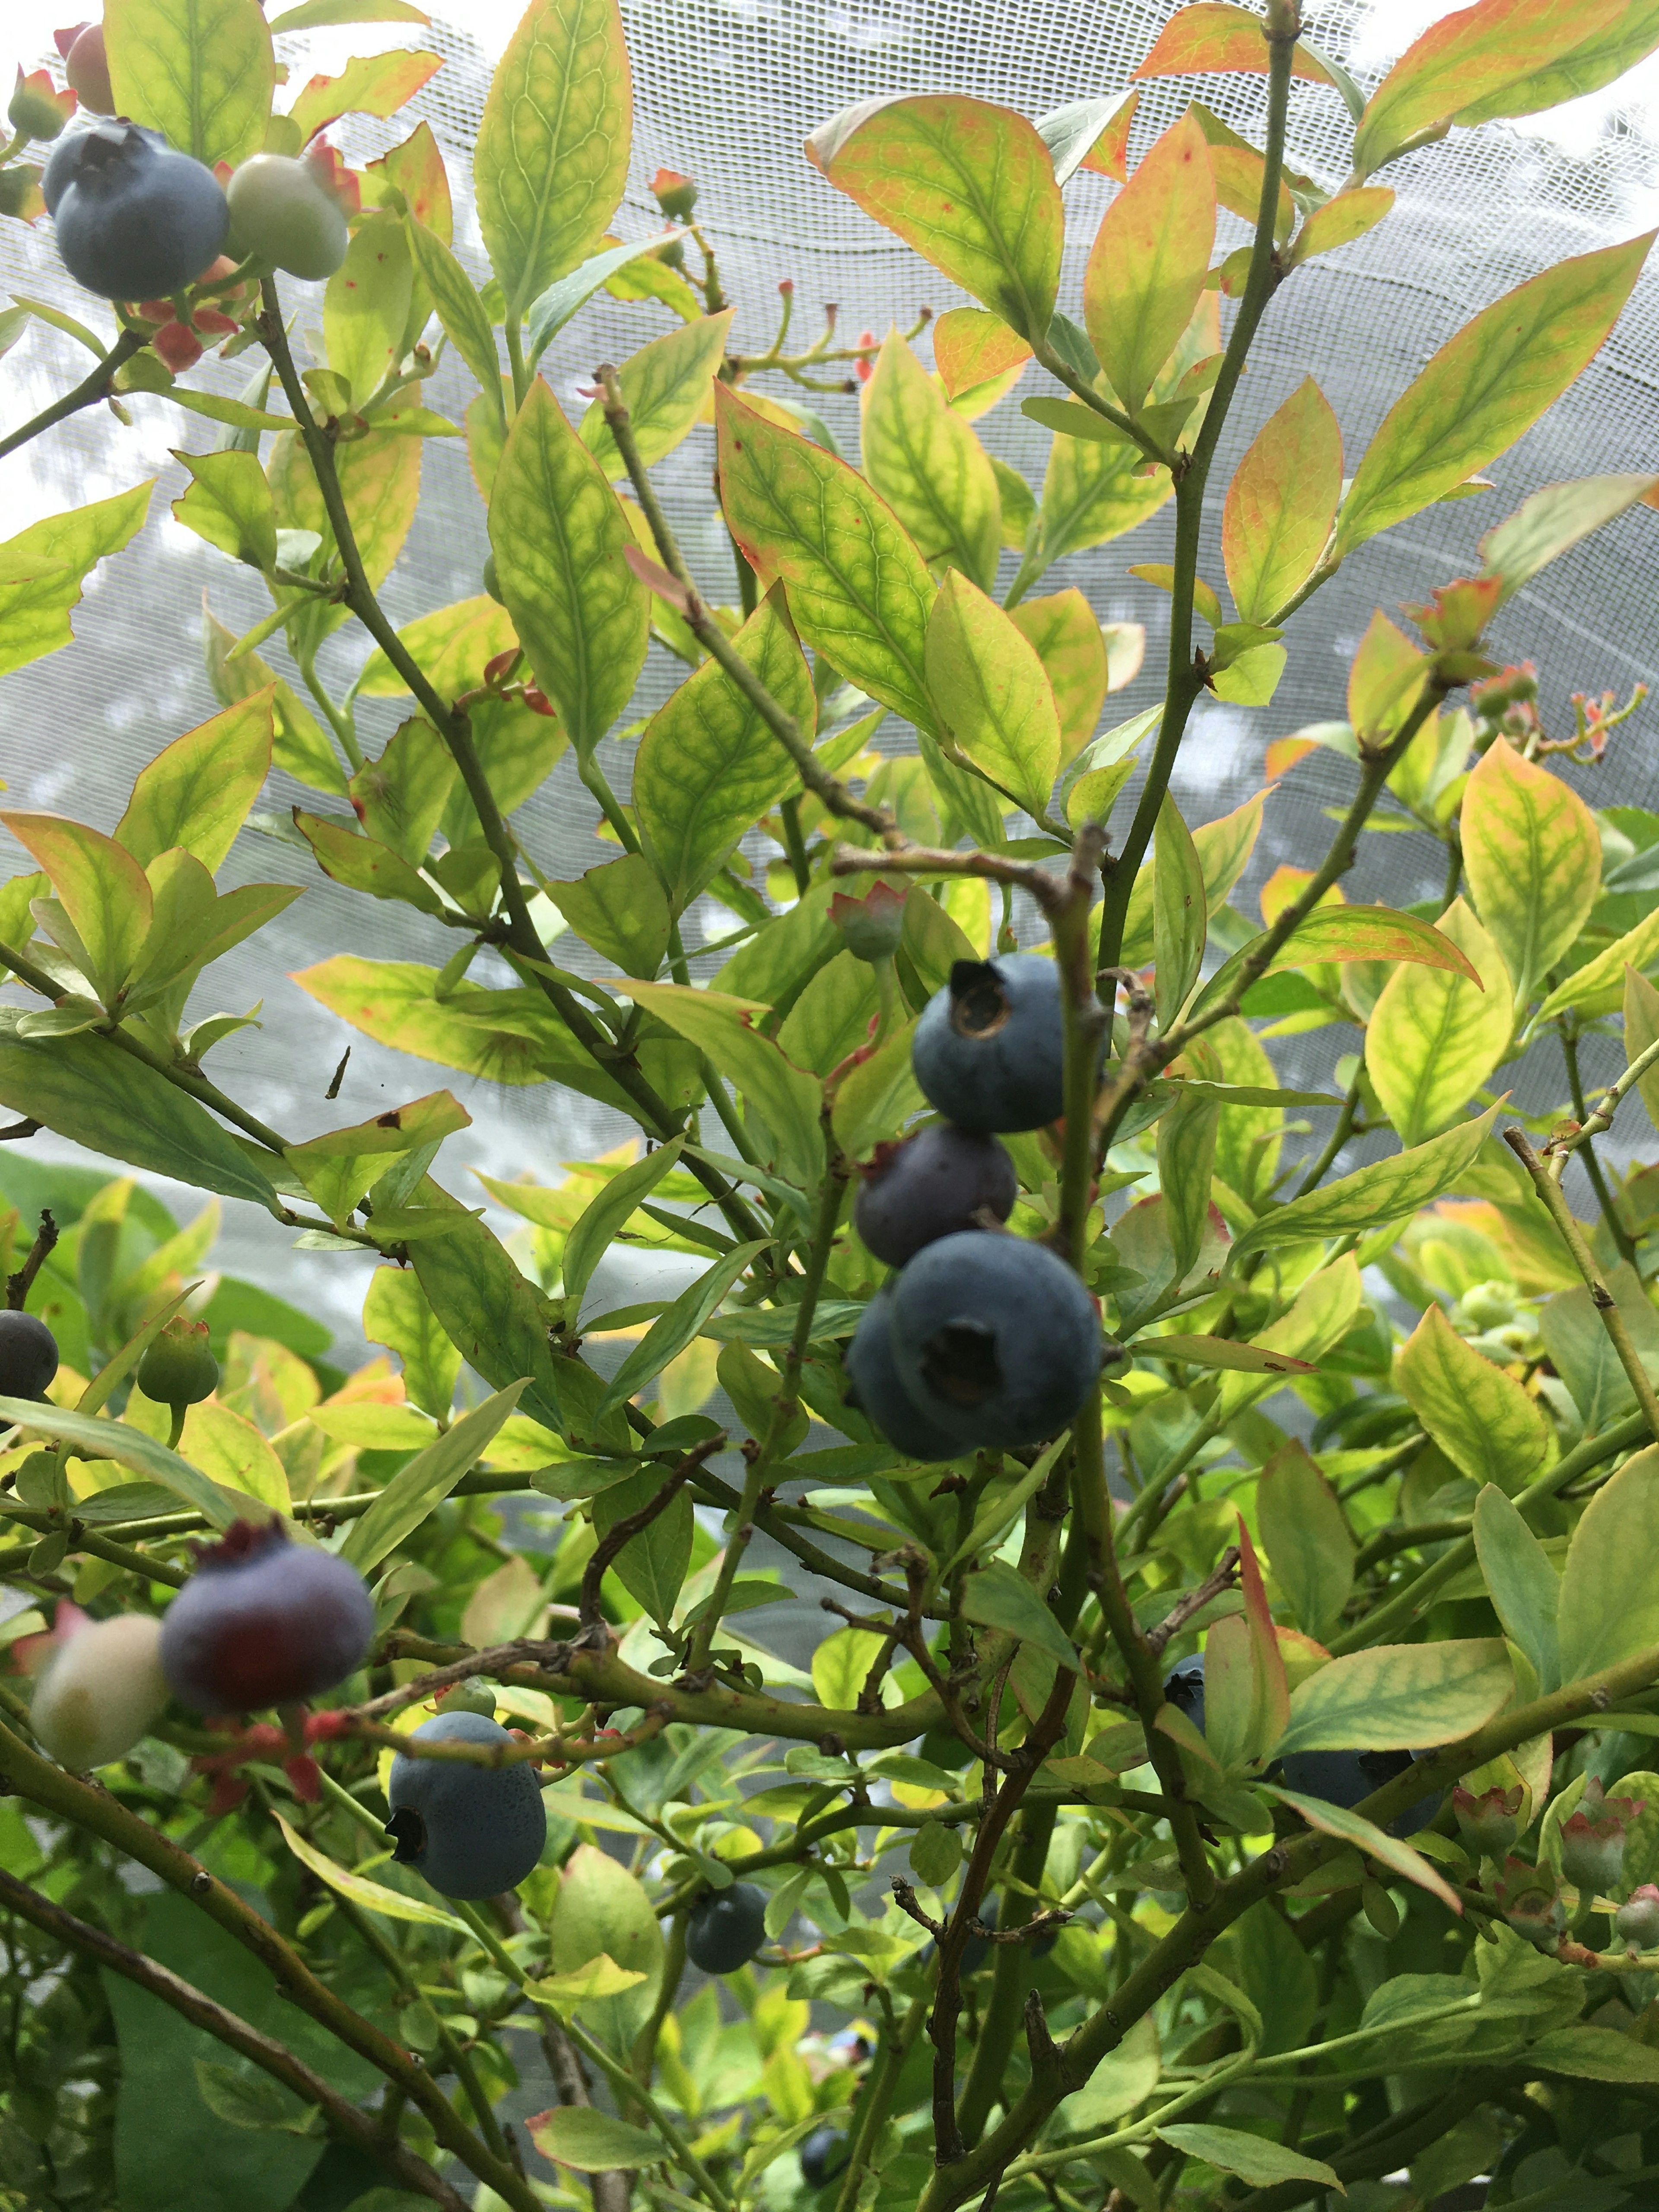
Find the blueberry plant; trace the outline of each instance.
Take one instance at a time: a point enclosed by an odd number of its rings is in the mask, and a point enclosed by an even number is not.
[[[415,15],[398,0],[312,0],[269,21],[255,0],[113,0],[15,93],[0,206],[55,234],[97,324],[21,301],[98,357],[3,453],[93,405],[182,411],[177,521],[264,580],[271,611],[241,637],[205,620],[216,714],[144,766],[116,823],[6,811],[27,869],[0,884],[8,1300],[0,1323],[2,1548],[0,2203],[380,2212],[407,2205],[851,2212],[1466,2204],[1586,2209],[1651,2202],[1659,2167],[1659,1166],[1619,1169],[1597,1140],[1659,1099],[1659,813],[1581,797],[1629,705],[1579,694],[1561,723],[1546,679],[1488,651],[1487,631],[1546,564],[1659,490],[1634,468],[1505,499],[1482,475],[1577,378],[1614,326],[1650,240],[1588,250],[1498,299],[1424,363],[1357,457],[1314,381],[1257,403],[1243,374],[1261,318],[1310,261],[1395,216],[1389,162],[1609,82],[1659,43],[1644,0],[1486,1],[1442,20],[1368,89],[1304,37],[1294,0],[1175,9],[1127,86],[1037,118],[957,95],[866,103],[823,123],[805,158],[967,300],[908,336],[793,338],[744,353],[690,179],[659,173],[665,232],[613,237],[631,149],[629,64],[617,0],[535,0],[501,60],[471,148],[482,287],[428,123],[355,172],[321,134],[349,112],[392,118],[440,64],[399,51],[276,96],[289,30]],[[296,979],[317,1012],[473,1080],[574,1091],[640,1133],[557,1181],[482,1179],[507,1241],[470,1204],[448,1090],[313,1133],[273,1128],[204,1066],[252,1017],[212,1012],[210,965],[300,896],[313,867],[425,933],[423,963],[339,951]],[[1188,823],[1170,781],[1202,694],[1267,714],[1321,586],[1431,503],[1480,496],[1478,548],[1421,607],[1375,614],[1350,669],[1346,717],[1273,742],[1270,778],[1322,744],[1352,787],[1325,854],[1238,897],[1264,805]],[[63,647],[85,577],[134,538],[152,501],[144,483],[37,524],[0,548],[0,673]],[[309,1315],[207,1269],[223,1198],[263,1208],[324,1270],[370,1254],[366,1366],[344,1375]],[[426,441],[463,437],[492,548],[477,594],[395,629],[379,599],[416,513]],[[1162,699],[1102,732],[1146,641],[1042,580],[1174,504]],[[601,289],[658,323],[574,420],[538,370]],[[655,464],[712,433],[725,560],[694,575],[653,487]],[[556,769],[584,787],[614,857],[557,880],[520,811]],[[1358,902],[1343,883],[1373,829],[1437,842],[1444,893],[1412,908]],[[1353,120],[1351,173],[1316,179],[1285,157],[1291,79]],[[974,423],[1013,397],[1054,438],[1040,489],[988,453]],[[678,1256],[678,1293],[607,1312],[592,1286],[611,1247]],[[775,1655],[763,1608],[806,1590],[825,1608],[809,1673]],[[1078,295],[1060,289],[1067,191],[1104,202]],[[1214,73],[1265,81],[1259,144],[1204,103]],[[1505,1070],[1528,1051],[1559,1080],[1559,1111],[1517,1114]],[[1199,94],[1161,134],[1136,119],[1140,83],[1176,77]],[[681,679],[649,720],[619,728],[650,654]],[[812,401],[862,392],[857,465]],[[252,370],[238,398],[189,375],[210,345]],[[43,1128],[116,1166],[52,1170],[28,1152]],[[281,880],[216,885],[244,832]],[[1580,1051],[1607,1037],[1624,1072],[1592,1098]],[[144,1178],[210,1194],[181,1226]],[[336,635],[357,650],[349,690],[318,665]],[[273,769],[301,803],[255,811]]]

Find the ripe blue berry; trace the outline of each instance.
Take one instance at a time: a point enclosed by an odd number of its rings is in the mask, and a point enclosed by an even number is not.
[[[1201,1653],[1182,1661],[1164,1680],[1164,1698],[1185,1714],[1201,1735],[1205,1726],[1205,1658]]]
[[[526,1762],[493,1769],[399,1753],[393,1759],[387,1794],[392,1811],[386,1831],[395,1840],[394,1859],[417,1868],[434,1888],[445,1896],[465,1900],[483,1899],[516,1887],[536,1867],[545,1843],[546,1824],[539,1784]],[[412,1732],[416,1741],[449,1741],[493,1746],[512,1742],[508,1731],[479,1713],[452,1711],[439,1714]]]
[[[33,1401],[42,1400],[59,1366],[58,1346],[50,1329],[33,1314],[0,1309],[0,1396]]]
[[[955,1458],[965,1447],[920,1411],[899,1379],[892,1352],[893,1285],[885,1285],[867,1305],[844,1359],[853,1387],[850,1401],[896,1449],[910,1459],[928,1462]]]
[[[290,1543],[276,1522],[259,1528],[238,1521],[219,1545],[200,1555],[195,1573],[172,1603],[164,1619],[161,1652],[168,1686],[181,1703],[204,1713],[240,1713],[301,1701],[333,1686],[358,1667],[368,1650],[374,1630],[374,1607],[363,1579],[349,1563],[316,1547]]]
[[[798,2154],[802,2174],[809,2187],[817,2191],[846,2168],[850,2154],[850,2142],[847,2132],[827,2124],[816,2129],[801,2144]]]
[[[948,984],[929,1001],[918,1023],[913,1046],[913,1071],[929,1103],[965,1130],[1018,1132],[1046,1126],[1063,1112],[1063,1035],[1059,973],[1054,961],[1036,955],[1006,955],[985,962],[957,962]]]
[[[1006,1221],[1018,1192],[1012,1158],[994,1136],[942,1121],[927,1127],[901,1143],[882,1145],[864,1175],[854,1210],[854,1227],[871,1254],[890,1266],[902,1267],[927,1245],[945,1236],[984,1226],[975,1216],[984,1208],[999,1222]]]
[[[1013,1236],[969,1231],[945,1237],[924,1249],[894,1282],[890,1341],[893,1366],[908,1397],[927,1421],[955,1443],[956,1452],[983,1447],[1006,1449],[1047,1441],[1071,1421],[1098,1376],[1103,1358],[1103,1334],[1095,1303],[1074,1272],[1048,1248]]]
[[[207,166],[168,147],[160,135],[124,120],[108,120],[83,133],[58,142],[43,174],[41,189],[55,220],[60,254],[70,275],[88,290],[112,300],[167,298],[195,281],[217,257],[229,228],[229,213],[223,190]]]
[[[1352,1808],[1413,1764],[1413,1753],[1402,1750],[1318,1751],[1291,1753],[1281,1762],[1285,1784],[1288,1789],[1345,1808]],[[1427,1825],[1439,1809],[1442,1794],[1436,1792],[1411,1805],[1389,1824],[1389,1833],[1400,1838],[1408,1837]]]
[[[738,1882],[723,1891],[708,1893],[692,1906],[686,1928],[686,1955],[704,1973],[723,1975],[735,1972],[756,1956],[764,1940],[765,1895],[752,1884]]]

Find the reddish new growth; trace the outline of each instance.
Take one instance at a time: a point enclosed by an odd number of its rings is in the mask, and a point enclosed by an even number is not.
[[[198,1571],[214,1571],[245,1565],[273,1547],[289,1541],[278,1520],[273,1519],[266,1523],[256,1523],[239,1518],[223,1534],[219,1543],[198,1548],[196,1564]]]

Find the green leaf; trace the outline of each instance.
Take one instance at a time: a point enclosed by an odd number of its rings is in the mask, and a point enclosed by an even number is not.
[[[866,102],[830,119],[808,138],[807,153],[828,179],[1028,340],[1045,339],[1055,306],[1064,239],[1063,203],[1048,148],[1031,124],[1006,107],[959,95],[942,94]]]
[[[501,1389],[465,1414],[397,1472],[365,1514],[351,1525],[339,1554],[366,1576],[418,1528],[461,1479],[484,1455],[492,1439],[514,1410],[526,1383],[520,1380]]]
[[[1339,1620],[1353,1587],[1355,1548],[1344,1514],[1326,1479],[1299,1440],[1291,1439],[1265,1464],[1258,1478],[1256,1498],[1259,1528],[1273,1575],[1290,1604],[1297,1625],[1317,1640],[1324,1641]]]
[[[1363,1294],[1358,1266],[1351,1252],[1311,1275],[1297,1294],[1288,1310],[1259,1333],[1255,1341],[1259,1350],[1316,1364],[1339,1342],[1358,1319]],[[1249,1378],[1237,1372],[1224,1375],[1216,1408],[1229,1420],[1242,1409],[1273,1393],[1277,1382]]]
[[[1370,97],[1356,132],[1352,160],[1356,175],[1367,175],[1407,149],[1420,134],[1454,118],[1476,119],[1531,111],[1506,104],[1505,96],[1564,58],[1588,39],[1599,40],[1630,13],[1625,0],[1580,0],[1565,9],[1549,0],[1504,0],[1504,4],[1469,7],[1435,23],[1414,41]],[[1570,80],[1553,97],[1565,100],[1580,88]]]
[[[308,28],[364,22],[402,21],[428,26],[431,19],[407,0],[303,0],[270,21],[273,35]]]
[[[377,590],[389,574],[413,524],[420,496],[422,441],[373,428],[366,435],[340,441],[335,447],[335,461],[348,514],[369,584]],[[280,529],[313,531],[322,542],[308,564],[310,574],[322,574],[337,557],[332,530],[309,459],[292,433],[277,441],[268,466]],[[309,596],[290,617],[287,633],[291,648],[303,659],[348,618],[346,608],[334,600]]]
[[[1396,196],[1392,189],[1382,186],[1362,186],[1342,191],[1306,216],[1293,242],[1291,258],[1297,265],[1316,255],[1351,243],[1382,222],[1392,210]]]
[[[546,893],[583,941],[625,973],[653,977],[666,955],[672,925],[671,912],[655,868],[643,854],[636,852],[593,867],[574,883],[549,882]]]
[[[254,653],[241,653],[234,661],[225,658],[235,640],[204,600],[203,617],[204,659],[211,687],[223,708],[237,707],[263,691],[270,691],[273,721],[272,764],[314,788],[341,795],[346,791],[346,777],[327,738],[308,708],[302,705],[290,686]]]
[[[1614,1012],[1620,1007],[1629,970],[1642,974],[1659,958],[1659,907],[1626,933],[1572,971],[1544,1000],[1534,1013],[1533,1028],[1569,1009],[1576,1009],[1583,1018]]]
[[[1477,1483],[1492,1482],[1513,1493],[1542,1467],[1548,1450],[1548,1433],[1536,1401],[1510,1376],[1457,1335],[1439,1304],[1431,1305],[1399,1355],[1396,1370],[1399,1387],[1430,1436],[1465,1475]]]
[[[1582,1680],[1659,1641],[1659,1555],[1656,1554],[1656,1528],[1659,1528],[1659,1446],[1650,1446],[1632,1457],[1593,1497],[1573,1534],[1562,1577],[1557,1619],[1560,1679],[1564,1686]]]
[[[410,219],[407,225],[407,240],[416,273],[429,295],[449,343],[480,384],[504,431],[505,416],[497,345],[490,319],[474,285],[447,244],[424,224]]]
[[[561,1267],[562,1291],[571,1314],[576,1314],[594,1269],[629,1218],[678,1162],[684,1137],[678,1136],[606,1181],[568,1232]]]
[[[1421,1146],[1374,1164],[1260,1218],[1237,1239],[1231,1251],[1235,1261],[1249,1250],[1360,1231],[1413,1213],[1449,1191],[1473,1163],[1498,1109],[1495,1108]]]
[[[1001,541],[1000,496],[992,465],[971,425],[952,409],[939,384],[927,374],[899,331],[889,331],[865,391],[861,415],[861,452],[865,472],[878,493],[889,503],[926,561],[947,563],[987,591],[994,586]]]
[[[436,915],[443,911],[443,902],[436,890],[408,862],[374,839],[361,835],[337,823],[296,807],[292,811],[294,823],[311,846],[319,866],[331,879],[375,898],[407,903],[423,912]]]
[[[1062,767],[1076,758],[1094,734],[1106,696],[1117,675],[1109,664],[1106,635],[1082,591],[1074,588],[1024,601],[1010,611],[1014,623],[1035,649],[1049,679],[1060,725]]]
[[[285,1149],[284,1157],[319,1206],[338,1226],[344,1225],[359,1201],[397,1158],[439,1143],[445,1137],[471,1125],[471,1117],[447,1091],[441,1091],[349,1127],[329,1132]]]
[[[331,1888],[360,1907],[386,1918],[440,1927],[470,1936],[467,1923],[434,1904],[387,1888],[343,1868],[313,1846],[276,1812],[271,1814],[290,1851],[300,1863]]]
[[[102,1039],[80,1035],[36,1046],[17,1035],[18,1009],[0,1008],[0,1103],[93,1151],[185,1183],[245,1200],[273,1212],[279,1203],[275,1190],[252,1160],[208,1111],[152,1067]]]
[[[1439,918],[1438,931],[1466,953],[1480,975],[1480,984],[1450,969],[1405,963],[1395,969],[1375,1003],[1367,1028],[1367,1066],[1370,1078],[1403,1145],[1410,1147],[1438,1133],[1461,1114],[1506,1055],[1513,1030],[1509,975],[1497,946],[1460,896]]]
[[[891,511],[856,472],[803,437],[776,427],[722,384],[715,386],[721,494],[727,525],[765,585],[783,583],[794,626],[805,641],[825,654],[845,678],[925,730],[933,723],[925,673],[926,634],[935,588],[920,554]]]
[[[1214,1370],[1282,1376],[1316,1370],[1313,1363],[1261,1346],[1207,1335],[1160,1332],[1157,1336],[1142,1336],[1134,1343],[1135,1356],[1171,1360]]]
[[[480,687],[487,664],[519,642],[506,607],[482,593],[424,615],[398,631],[398,639],[435,690],[447,699]],[[406,695],[408,684],[378,646],[370,654],[352,690],[356,696],[395,696]]]
[[[1480,1570],[1506,1635],[1525,1655],[1538,1677],[1540,1694],[1547,1694],[1560,1686],[1556,1624],[1562,1583],[1540,1540],[1502,1489],[1490,1482],[1480,1491],[1474,1518],[1474,1535]]]
[[[1060,764],[1060,735],[1057,710],[1046,672],[1034,647],[1007,615],[969,578],[952,571],[935,598],[927,625],[924,669],[939,730],[971,763],[1034,817],[1045,813]]]
[[[72,1447],[77,1456],[91,1461],[112,1460],[161,1487],[202,1515],[215,1529],[224,1530],[247,1511],[248,1498],[237,1492],[227,1491],[197,1468],[127,1422],[105,1419],[36,1401],[0,1397],[0,1420],[25,1425],[30,1432]]]
[[[1145,473],[1138,448],[1066,434],[1053,440],[1045,473],[1034,546],[1028,549],[1024,568],[1030,582],[1060,559],[1127,533],[1159,510],[1174,495],[1170,473],[1160,468]]]
[[[699,1335],[728,1292],[760,1252],[768,1249],[769,1240],[762,1239],[738,1245],[720,1258],[657,1318],[639,1344],[625,1358],[610,1382],[600,1406],[600,1415],[622,1406],[652,1381]]]
[[[1152,894],[1155,988],[1160,1026],[1167,1030],[1173,1024],[1197,980],[1206,937],[1207,909],[1204,868],[1194,841],[1171,796],[1166,793],[1155,822]]]
[[[1160,1190],[1164,1200],[1164,1216],[1178,1279],[1184,1279],[1196,1263],[1208,1230],[1212,1176],[1221,1108],[1218,1101],[1201,1093],[1182,1091],[1158,1123],[1157,1146]]]
[[[528,302],[592,254],[604,236],[626,183],[631,143],[632,105],[628,58],[617,0],[535,0],[520,22],[494,75],[473,150],[478,217],[489,259],[513,316],[521,316]]]
[[[1524,1006],[1535,986],[1573,945],[1601,892],[1601,838],[1592,813],[1569,785],[1500,738],[1483,754],[1466,785],[1460,819],[1465,870],[1483,921],[1501,950],[1513,981],[1516,1008]]]
[[[1105,212],[1091,249],[1084,282],[1084,318],[1104,375],[1124,407],[1133,416],[1142,408],[1158,374],[1186,330],[1205,287],[1215,235],[1216,194],[1209,150],[1196,117],[1188,112],[1151,147]]]
[[[172,505],[172,514],[179,523],[234,558],[264,572],[276,566],[278,556],[276,515],[270,486],[256,454],[234,449],[196,455],[175,450],[174,456],[189,472],[191,481],[185,493]]]
[[[854,1710],[872,1664],[884,1648],[884,1638],[872,1631],[848,1626],[821,1638],[812,1650],[811,1671],[813,1691],[822,1706],[830,1711],[848,1711]]]
[[[1515,1689],[1510,1662],[1501,1638],[1415,1644],[1381,1645],[1331,1660],[1300,1682],[1291,1695],[1290,1726],[1278,1750],[1283,1753],[1321,1749],[1394,1749],[1431,1747],[1455,1741],[1483,1726],[1506,1702]]]
[[[102,1003],[113,1007],[140,958],[153,914],[151,887],[137,861],[116,841],[83,824],[52,814],[5,813],[0,820],[46,873],[72,933],[70,943],[58,942],[82,969]]]
[[[913,1021],[893,1031],[870,1058],[852,1068],[838,1085],[832,1110],[832,1126],[836,1140],[849,1160],[866,1159],[880,1140],[897,1135],[908,1117],[926,1103],[913,1072],[911,1053],[915,1025]]]
[[[1600,349],[1628,297],[1652,240],[1646,235],[1559,264],[1502,297],[1446,342],[1394,406],[1372,440],[1339,515],[1334,549],[1338,558],[1442,496],[1512,445],[1568,386]]]
[[[230,2066],[198,2057],[193,2063],[198,2091],[215,2118],[233,2127],[304,2135],[314,2132],[319,2116],[314,2107],[303,2104],[295,2094],[266,2074],[244,2075]]]
[[[1235,2174],[1253,2187],[1267,2187],[1279,2183],[1308,2182],[1341,2191],[1343,2186],[1330,2165],[1288,2148],[1267,2137],[1210,2124],[1176,2123],[1157,2129],[1158,2136],[1185,2155]]]
[[[777,1165],[807,1188],[817,1186],[823,1161],[821,1125],[823,1085],[817,1077],[794,1066],[780,1048],[750,1026],[750,1017],[764,1009],[704,988],[629,981],[625,994],[699,1048],[761,1113],[777,1149]]]
[[[414,270],[403,219],[388,209],[363,221],[354,233],[344,261],[328,280],[324,299],[324,328],[328,365],[349,386],[353,404],[360,409],[376,392],[389,371],[398,364],[413,295]]]
[[[555,282],[532,303],[526,315],[526,359],[533,370],[546,346],[596,291],[630,262],[660,250],[665,241],[659,234],[624,244],[613,244],[583,261],[568,274]]]
[[[1076,1650],[1043,1597],[1007,1562],[994,1559],[966,1578],[962,1609],[968,1619],[1005,1633],[1054,1659],[1058,1664],[1076,1671],[1080,1666]]]
[[[1632,2087],[1659,2083],[1659,2053],[1630,2034],[1613,2028],[1580,2023],[1553,2028],[1529,2045],[1522,2058],[1528,2075],[1534,2070]]]
[[[1637,4],[1613,10],[1610,19],[1603,10],[1600,27],[1558,58],[1458,111],[1453,120],[1468,127],[1489,119],[1533,113],[1600,89],[1644,58],[1659,41],[1659,9],[1651,0],[1637,0]],[[1581,15],[1577,20],[1582,29],[1590,19]]]
[[[1639,474],[1596,477],[1547,486],[1527,499],[1513,515],[1486,534],[1480,542],[1484,574],[1502,579],[1501,605],[1565,552],[1659,489],[1659,478]],[[1659,39],[1659,0],[1651,9]]]
[[[115,831],[117,840],[142,867],[147,867],[163,853],[176,846],[191,854],[212,874],[225,859],[272,765],[273,694],[266,690],[229,708],[166,746],[137,776],[128,805]]]
[[[648,467],[675,449],[706,415],[713,379],[722,363],[734,309],[726,309],[683,325],[646,345],[621,365],[618,382],[641,460]],[[605,415],[605,401],[595,399],[578,426],[578,434],[594,454],[605,477],[614,483],[627,472]]]
[[[394,1265],[375,1268],[363,1302],[363,1331],[370,1342],[386,1346],[401,1358],[407,1397],[430,1416],[449,1416],[459,1370],[459,1355],[443,1332],[413,1272]]]
[[[649,632],[649,596],[623,556],[634,540],[626,518],[597,460],[571,428],[544,382],[532,386],[510,431],[494,481],[489,503],[489,526],[500,587],[540,687],[554,703],[580,757],[586,758],[626,706],[644,660]],[[526,24],[557,13],[556,0],[549,1]],[[595,8],[598,0],[568,0],[571,7]]]
[[[633,799],[641,835],[678,917],[707,888],[748,829],[799,787],[799,770],[754,707],[711,657],[676,689],[648,723],[635,763]],[[793,719],[804,741],[811,742],[817,707],[810,673],[787,619],[781,591],[772,590],[732,640],[734,651]],[[637,966],[632,973],[655,973]]]
[[[108,0],[103,17],[106,49],[118,113],[160,131],[172,146],[212,167],[222,160],[234,167],[262,149],[276,78],[271,34],[258,0]]]
[[[1349,1844],[1370,1857],[1429,1892],[1454,1912],[1462,1913],[1462,1901],[1425,1857],[1408,1844],[1381,1830],[1358,1813],[1323,1800],[1300,1795],[1273,1784],[1257,1784],[1264,1796],[1293,1808],[1312,1829]]]
[[[464,1359],[500,1391],[523,1382],[523,1407],[535,1420],[562,1435],[566,1428],[543,1307],[537,1293],[491,1231],[477,1218],[457,1210],[458,1227],[449,1235],[420,1240],[410,1247],[411,1265],[435,1316]]]
[[[1309,575],[1323,551],[1335,516],[1342,486],[1342,440],[1335,415],[1312,377],[1307,377],[1264,426],[1242,460],[1227,492],[1223,522],[1223,550],[1229,585],[1241,621],[1269,623]]]
[[[1602,1318],[1587,1287],[1579,1283],[1547,1298],[1539,1316],[1540,1337],[1548,1358],[1571,1395],[1588,1437],[1635,1410],[1635,1396]],[[1659,1371],[1659,1322],[1633,1269],[1625,1262],[1604,1277],[1643,1363]]]
[[[153,483],[148,481],[128,492],[46,519],[0,545],[0,675],[5,675],[72,641],[70,612],[80,601],[86,576],[100,560],[125,548],[144,524]]]
[[[527,2129],[537,2149],[553,2162],[587,2172],[639,2168],[666,2161],[670,2154],[665,2145],[642,2130],[592,2108],[561,2106],[547,2111]]]

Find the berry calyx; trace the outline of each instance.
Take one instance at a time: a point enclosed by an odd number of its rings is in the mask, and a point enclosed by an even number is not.
[[[374,1608],[367,1586],[354,1567],[319,1547],[290,1542],[277,1522],[259,1527],[239,1520],[220,1544],[202,1553],[192,1577],[170,1605],[162,1625],[161,1661],[169,1686],[180,1702],[203,1713],[234,1714],[300,1702],[332,1686],[356,1669],[368,1652],[374,1632]]]
[[[59,1362],[58,1346],[50,1329],[36,1315],[0,1309],[0,1396],[40,1402],[57,1372]]]
[[[765,1941],[763,1893],[752,1884],[738,1882],[722,1891],[707,1893],[692,1906],[686,1927],[686,1956],[706,1974],[724,1975],[736,1971],[754,1958]]]
[[[349,241],[346,210],[328,180],[329,173],[317,161],[307,158],[264,153],[253,155],[233,173],[227,191],[232,234],[240,256],[256,254],[276,268],[303,279],[318,280],[331,275],[343,262]]]
[[[147,1349],[136,1372],[138,1387],[144,1395],[156,1402],[175,1407],[187,1407],[207,1399],[219,1385],[220,1368],[209,1348],[209,1324],[179,1315],[169,1321]]]
[[[87,1771],[123,1757],[148,1731],[167,1702],[168,1690],[160,1660],[161,1624],[150,1615],[120,1615],[77,1626],[54,1651],[37,1682],[30,1708],[30,1723],[40,1744],[58,1764],[73,1771]]]
[[[538,1781],[525,1761],[494,1769],[399,1753],[393,1759],[387,1790],[391,1814],[386,1826],[396,1862],[416,1867],[439,1893],[455,1899],[477,1901],[515,1888],[537,1866],[546,1839],[546,1823]],[[513,1741],[510,1732],[478,1712],[443,1711],[413,1731],[412,1741],[458,1741],[497,1747]]]
[[[854,1207],[854,1224],[870,1253],[890,1266],[902,1267],[926,1246],[947,1235],[984,1226],[981,1212],[1006,1222],[1018,1197],[1018,1179],[1012,1158],[994,1136],[939,1121],[901,1142],[879,1145],[872,1163],[860,1170],[863,1181]]]

